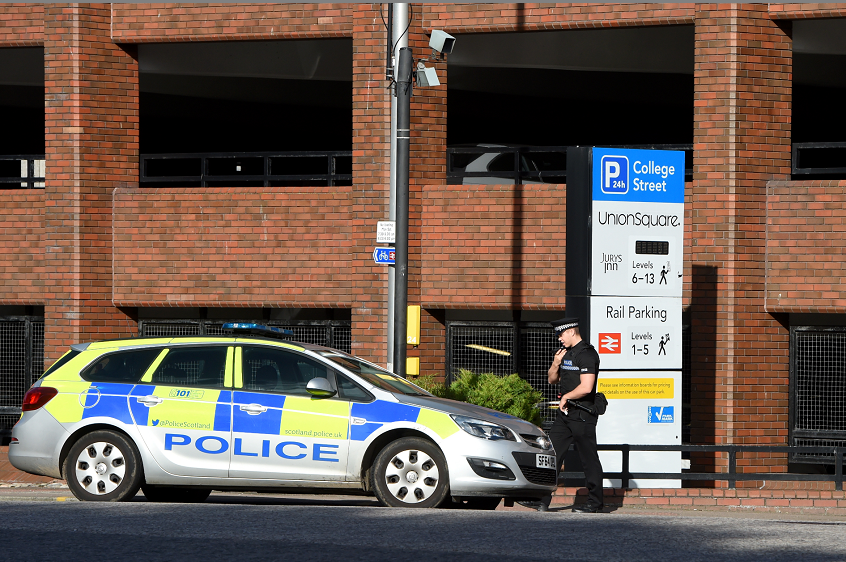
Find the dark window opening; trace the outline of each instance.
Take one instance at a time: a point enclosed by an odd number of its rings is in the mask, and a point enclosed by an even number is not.
[[[3,116],[3,135],[0,135],[0,189],[44,188],[45,123],[44,70],[44,51],[42,47],[22,48],[0,48],[0,112]]]
[[[348,39],[253,41],[139,45],[138,49],[140,94],[140,149],[142,156],[142,186],[199,185],[258,186],[289,185],[350,185],[347,177],[326,179],[326,175],[351,173],[351,165],[330,163],[329,153],[341,153],[341,158],[350,158],[352,143],[352,41]],[[275,154],[284,152],[320,152],[320,167],[312,163],[314,155],[304,156],[304,163],[283,165]],[[279,177],[300,174],[319,177]]]
[[[530,147],[542,153],[539,147],[562,147],[574,145],[665,147],[672,145],[690,151],[693,142],[694,44],[693,25],[644,27],[633,29],[585,30],[460,35],[457,44],[461,46],[449,56],[448,109],[448,144],[450,148],[467,148],[486,144],[506,147]],[[548,150],[545,154],[532,154],[527,165],[530,170],[563,172],[566,168],[562,150]],[[450,172],[469,171],[474,162],[468,154],[454,160]],[[546,177],[528,178],[522,181],[562,182],[563,174],[546,173]]]
[[[846,97],[846,43],[843,39],[846,35],[846,19],[821,19],[820,20],[794,21],[792,26],[793,49],[792,120],[791,126],[792,144],[792,174],[794,179],[846,179],[846,106],[843,102]]]

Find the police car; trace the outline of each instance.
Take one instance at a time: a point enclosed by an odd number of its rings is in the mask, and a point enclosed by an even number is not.
[[[556,488],[555,454],[547,437],[538,426],[506,414],[464,403],[439,398],[376,365],[334,349],[289,341],[279,330],[251,324],[228,324],[231,335],[216,337],[135,338],[73,345],[26,393],[22,416],[14,428],[8,456],[15,468],[34,474],[65,479],[72,493],[82,501],[124,501],[134,498],[140,487],[148,501],[204,501],[212,490],[355,489],[373,493],[384,506],[431,507],[460,503],[481,508],[494,508],[503,497],[524,500],[542,497]]]

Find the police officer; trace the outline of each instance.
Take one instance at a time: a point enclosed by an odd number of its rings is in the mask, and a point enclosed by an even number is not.
[[[548,434],[557,454],[557,471],[560,471],[566,454],[571,444],[575,443],[584,470],[588,492],[588,500],[585,504],[573,507],[573,512],[592,513],[602,510],[604,506],[603,484],[603,471],[597,451],[596,428],[598,416],[588,412],[577,405],[593,410],[600,360],[597,352],[593,346],[581,339],[578,318],[563,318],[552,323],[556,336],[564,348],[557,351],[548,372],[548,383],[553,384],[560,383],[560,403],[556,418]],[[552,499],[551,495],[542,499],[539,510],[545,511]]]

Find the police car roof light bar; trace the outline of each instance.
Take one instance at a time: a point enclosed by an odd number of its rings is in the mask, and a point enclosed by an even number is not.
[[[234,333],[239,333],[248,334],[266,337],[285,339],[289,339],[294,335],[294,331],[264,325],[255,323],[226,323],[221,327],[225,330],[231,331]]]

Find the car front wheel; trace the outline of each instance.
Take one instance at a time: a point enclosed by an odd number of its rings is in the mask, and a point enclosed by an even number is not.
[[[431,442],[421,438],[408,437],[392,442],[381,451],[376,458],[372,472],[372,487],[378,500],[385,506],[399,507],[432,508],[441,504],[448,495],[448,471],[445,459],[440,450]]]
[[[71,491],[80,501],[128,501],[136,495],[140,486],[142,474],[138,451],[130,440],[117,432],[103,430],[89,433],[77,441],[71,448],[64,464],[64,475]]]

